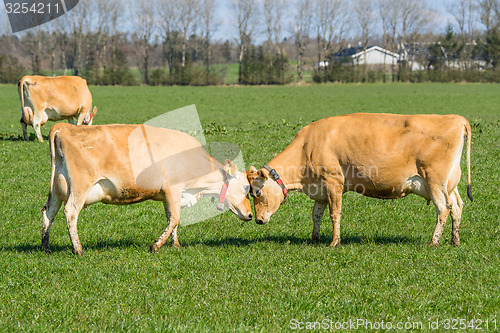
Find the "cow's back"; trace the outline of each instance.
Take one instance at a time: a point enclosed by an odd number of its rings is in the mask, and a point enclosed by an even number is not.
[[[142,125],[126,125],[76,126],[63,123],[54,125],[51,131],[51,138],[55,143],[56,158],[62,162],[67,173],[65,177],[69,179],[73,188],[86,193],[99,181],[103,182],[101,185],[113,190],[106,200],[96,200],[111,203],[122,203],[127,204],[137,200],[141,201],[154,198],[167,186],[178,185],[202,175],[207,174],[207,170],[212,169],[210,157],[196,139],[184,133],[172,130]]]
[[[400,115],[359,113],[350,115],[326,118],[313,123],[303,128],[307,133],[305,138],[306,146],[306,154],[313,156],[318,152],[318,157],[327,151],[334,154],[342,162],[355,161],[359,160],[365,163],[379,161],[378,165],[393,162],[410,156],[423,159],[430,157],[436,149],[440,150],[443,145],[449,150],[455,146],[461,144],[464,133],[464,125],[467,121],[464,117],[457,115]]]
[[[55,108],[59,114],[63,116],[66,114],[73,115],[77,110],[86,111],[90,111],[92,104],[92,97],[86,81],[82,77],[72,76],[46,77],[36,75],[34,76],[24,76],[21,80],[25,85],[25,89],[31,102],[36,105],[45,105],[49,109]]]
[[[360,113],[323,119],[304,127],[302,136],[304,155],[308,165],[316,175],[324,170],[331,174],[343,174],[346,180],[354,184],[360,184],[364,190],[373,192],[373,196],[386,197],[399,196],[398,189],[408,179],[415,175],[425,176],[430,173],[439,179],[449,177],[450,171],[459,162],[463,146],[464,126],[468,121],[460,115],[400,115]]]

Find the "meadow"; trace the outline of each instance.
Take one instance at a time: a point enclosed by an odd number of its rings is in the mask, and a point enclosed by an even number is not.
[[[36,142],[33,128],[28,128],[32,142],[23,142],[17,86],[0,84],[0,332],[132,331],[137,332],[165,331],[266,332],[295,330],[319,322],[322,328],[342,328],[337,323],[366,323],[359,330],[395,331],[398,322],[419,331],[427,331],[437,322],[439,331],[455,328],[499,330],[500,324],[500,180],[500,85],[466,84],[368,84],[363,85],[321,85],[272,87],[90,87],[98,111],[93,124],[141,123],[168,111],[192,104],[196,105],[208,141],[234,142],[241,146],[247,167],[260,167],[288,145],[301,127],[324,117],[363,111],[368,112],[462,114],[472,125],[472,187],[474,203],[466,198],[466,175],[464,166],[459,189],[465,202],[461,231],[461,247],[450,246],[451,220],[446,224],[440,248],[427,247],[435,225],[435,209],[422,198],[413,196],[397,200],[377,200],[350,193],[344,194],[341,227],[342,247],[330,249],[332,226],[327,213],[323,218],[320,244],[311,245],[313,200],[294,192],[266,226],[241,221],[229,212],[205,221],[179,229],[180,249],[171,248],[168,243],[156,254],[149,253],[149,246],[166,227],[162,204],[149,202],[129,206],[93,205],[80,213],[78,228],[85,254],[81,257],[73,256],[62,209],[58,214],[51,231],[51,255],[41,251],[41,210],[47,199],[50,177],[49,144]],[[50,122],[41,132],[47,137]],[[353,327],[344,325],[344,331],[354,331]]]

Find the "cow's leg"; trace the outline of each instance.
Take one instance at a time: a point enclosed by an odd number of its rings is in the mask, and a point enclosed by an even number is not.
[[[29,141],[29,139],[27,133],[27,127],[26,123],[22,120],[21,121],[22,128],[23,134],[23,136],[25,141]]]
[[[180,218],[180,203],[181,193],[173,192],[169,189],[165,191],[165,197],[164,205],[166,216],[168,221],[168,225],[164,231],[156,241],[151,245],[150,250],[151,252],[156,253],[166,242],[170,235],[172,235],[172,242],[174,247],[181,247],[177,239],[177,228]]]
[[[70,196],[67,201],[64,209],[64,213],[66,217],[66,219],[69,235],[72,243],[73,249],[73,253],[79,255],[83,255],[83,250],[79,238],[77,230],[77,222],[79,213],[83,206],[84,200],[77,200],[74,196]]]
[[[44,141],[42,136],[41,133],[41,122],[34,118],[33,128],[34,128],[36,135],[39,141],[42,142]]]
[[[41,134],[41,125],[44,125],[48,120],[48,116],[46,112],[45,111],[47,107],[47,103],[34,103],[33,101],[33,127],[36,133],[37,137],[40,142],[44,142],[43,138]]]
[[[343,183],[341,180],[331,180],[327,181],[327,185],[330,217],[332,221],[333,227],[333,238],[330,246],[335,247],[339,246],[341,241],[340,234],[340,224],[342,203]]]
[[[436,208],[437,220],[436,226],[429,246],[438,246],[442,235],[443,229],[450,211],[451,207],[451,201],[449,196],[445,189],[438,188],[440,189],[431,189],[431,197]]]
[[[312,242],[315,243],[319,242],[320,238],[320,230],[321,220],[324,213],[324,211],[327,205],[326,203],[321,203],[317,201],[315,201],[314,206],[312,211],[313,223],[314,221],[312,236]]]
[[[86,113],[85,111],[84,113],[84,108],[82,107],[80,107],[77,112],[76,115],[79,116],[75,118],[77,118],[77,122],[76,123],[77,125],[81,125],[85,119]]]
[[[49,239],[50,229],[54,219],[61,206],[62,202],[53,191],[49,195],[47,202],[42,210],[42,217],[43,221],[42,228],[42,249],[45,251],[50,253],[49,243]]]
[[[29,141],[29,139],[27,133],[27,126],[33,124],[33,111],[31,107],[27,106],[24,106],[22,112],[22,116],[20,121],[22,126],[24,139],[25,141]]]
[[[178,225],[174,227],[171,234],[171,238],[172,246],[176,248],[180,248],[181,247],[178,241],[177,233]]]
[[[452,205],[451,211],[452,225],[452,233],[451,244],[458,246],[460,245],[460,228],[463,203],[458,191],[458,188],[455,188],[450,197]]]

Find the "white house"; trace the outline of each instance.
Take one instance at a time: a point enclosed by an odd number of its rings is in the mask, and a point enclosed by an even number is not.
[[[398,54],[392,52],[377,46],[372,46],[367,49],[366,52],[361,48],[357,48],[357,52],[351,55],[352,60],[355,64],[359,64],[376,65],[388,65],[397,64],[400,58]],[[366,53],[366,59],[364,58]]]

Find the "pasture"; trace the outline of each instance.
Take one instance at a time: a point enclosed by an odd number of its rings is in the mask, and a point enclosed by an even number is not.
[[[179,229],[180,249],[171,248],[168,242],[157,255],[149,253],[149,246],[166,226],[162,203],[148,202],[130,206],[92,205],[80,214],[78,228],[85,254],[81,257],[73,256],[62,209],[58,214],[51,231],[51,255],[41,252],[41,210],[47,199],[50,177],[49,143],[36,143],[33,128],[28,129],[32,142],[23,142],[17,86],[0,85],[0,331],[64,332],[69,331],[241,331],[264,332],[290,330],[312,322],[331,323],[363,320],[375,323],[422,323],[422,330],[429,331],[429,324],[438,321],[441,332],[447,320],[466,319],[469,330],[481,323],[483,329],[500,326],[500,193],[500,85],[460,84],[369,84],[363,85],[324,85],[276,87],[90,87],[98,111],[93,124],[124,123],[142,123],[160,114],[195,103],[209,142],[220,141],[238,143],[242,149],[247,168],[253,165],[260,167],[288,145],[302,126],[324,117],[361,111],[400,113],[457,113],[466,117],[472,125],[472,187],[474,202],[467,200],[466,192],[465,153],[462,159],[462,178],[459,189],[465,203],[461,231],[461,247],[450,247],[451,220],[446,224],[440,248],[427,248],[435,225],[435,208],[417,195],[390,201],[377,200],[350,193],[344,195],[341,228],[342,247],[330,248],[332,226],[327,213],[323,218],[320,244],[311,245],[313,200],[294,192],[266,226],[241,221],[228,212],[206,221]],[[46,138],[52,122],[41,131]]]

